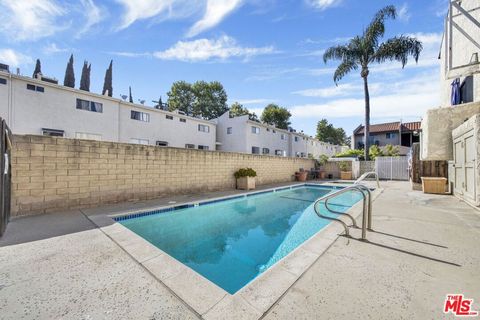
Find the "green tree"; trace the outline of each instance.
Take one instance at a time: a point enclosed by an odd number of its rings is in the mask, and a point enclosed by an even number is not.
[[[409,57],[412,56],[417,63],[423,45],[416,38],[403,35],[391,38],[381,43],[379,43],[385,32],[385,19],[390,18],[395,19],[396,15],[396,11],[395,7],[390,5],[385,7],[377,12],[370,24],[366,28],[361,35],[356,36],[349,41],[349,43],[328,48],[323,55],[323,59],[325,63],[330,60],[340,60],[341,62],[334,73],[333,79],[336,84],[345,76],[352,71],[360,69],[360,74],[363,79],[365,100],[365,127],[364,131],[365,137],[365,159],[368,160],[370,119],[370,99],[368,85],[369,66],[373,63],[382,63],[386,61],[397,61],[401,62],[403,68],[407,63]]]
[[[170,111],[178,110],[183,112],[189,116],[194,116],[193,112],[193,108],[195,97],[191,84],[184,81],[177,81],[172,84],[171,90],[167,93],[168,97],[167,104]]]
[[[321,119],[317,124],[317,131],[316,138],[322,141],[337,145],[350,145],[349,138],[346,134],[343,128],[336,128],[330,123],[325,119]]]
[[[82,69],[80,84],[80,90],[89,91],[90,91],[90,78],[91,64],[89,65],[87,61],[84,61],[84,63]]]
[[[193,112],[194,116],[199,117],[210,120],[218,117],[225,113],[228,109],[227,100],[227,95],[221,83],[217,81],[215,81],[208,83],[204,81],[198,81],[193,84],[192,88],[195,98],[193,106]]]
[[[261,121],[268,124],[273,125],[281,129],[287,129],[290,124],[289,120],[291,116],[291,114],[287,109],[283,107],[279,107],[278,105],[274,104],[270,104],[265,107],[261,116]]]
[[[369,157],[373,160],[375,160],[376,157],[379,157],[384,156],[384,155],[381,149],[376,145],[372,145],[369,149]]]
[[[113,61],[112,59],[107,70],[106,71],[105,75],[103,88],[102,91],[102,95],[103,95],[107,92],[108,92],[108,96],[112,97],[113,93],[112,79],[113,77]]]
[[[259,120],[256,114],[251,112],[241,104],[237,102],[234,102],[230,107],[230,116],[232,117],[236,117],[246,115],[248,115],[249,119],[253,121],[257,121],[258,122]]]
[[[38,74],[39,74],[43,73],[41,71],[41,63],[39,59],[37,59],[36,62],[35,68],[33,73],[32,78],[36,78]]]
[[[64,86],[74,88],[75,86],[74,64],[73,54],[71,54],[71,55],[67,64],[67,65],[64,78]]]

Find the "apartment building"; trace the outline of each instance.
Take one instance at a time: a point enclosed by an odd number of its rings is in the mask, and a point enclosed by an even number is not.
[[[107,141],[131,143],[210,150],[216,150],[216,127],[214,122],[186,116],[181,114],[127,102],[119,99],[67,87],[50,82],[12,74],[4,67],[0,72],[0,117],[4,118],[13,132],[17,134],[29,134],[62,136],[68,138],[91,139]]]
[[[217,131],[218,150],[230,152],[235,152],[292,157],[311,157],[318,158],[323,154],[331,156],[342,151],[343,147],[326,143],[308,136],[302,133],[298,133],[292,130],[285,130],[254,121],[249,120],[248,115],[236,117],[231,117],[229,112],[227,112],[216,119]]]

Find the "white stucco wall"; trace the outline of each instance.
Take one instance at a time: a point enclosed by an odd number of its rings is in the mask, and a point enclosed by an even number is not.
[[[229,112],[226,112],[220,117],[215,120],[217,126],[216,130],[217,134],[217,140],[220,144],[218,146],[218,150],[229,152],[233,152],[250,153],[250,150],[247,150],[246,135],[248,116],[229,118]],[[227,128],[232,128],[232,133],[230,134],[227,133]]]
[[[428,110],[422,121],[421,146],[421,160],[453,160],[453,152],[451,132],[466,120],[480,111],[480,63],[469,64],[473,54],[477,53],[480,60],[480,49],[452,25],[452,31],[450,35],[450,27],[447,21],[444,31],[444,37],[440,53],[441,66],[440,71],[440,89],[441,107]],[[451,83],[456,77],[463,81],[466,76],[473,76],[474,102],[451,106]],[[480,44],[480,29],[456,9],[453,9],[453,21],[476,42]],[[478,21],[480,21],[480,4],[478,0],[463,0],[460,5]],[[449,55],[449,39],[452,39],[451,55]],[[449,68],[449,62],[450,56],[452,61],[451,68]]]
[[[153,145],[158,141],[167,141],[169,146],[184,148],[186,144],[209,146],[209,150],[215,150],[216,134],[216,127],[213,122],[184,116],[178,114],[140,105],[133,104],[109,97],[52,84],[25,77],[21,77],[0,72],[0,77],[7,78],[7,85],[0,85],[0,116],[5,119],[13,132],[19,134],[42,134],[42,128],[64,130],[66,138],[75,138],[78,133],[97,135],[101,136],[101,140],[130,143],[132,138],[149,140],[149,144]],[[103,109],[102,113],[76,109],[76,98],[103,104]],[[145,122],[131,119],[131,109],[149,114],[151,121]],[[28,84],[44,87],[44,93],[25,89]],[[208,133],[199,131],[198,124],[208,125],[210,129]],[[167,114],[173,117],[173,121],[165,118]],[[180,122],[179,118],[184,118],[187,122]],[[10,92],[8,86],[12,87]]]

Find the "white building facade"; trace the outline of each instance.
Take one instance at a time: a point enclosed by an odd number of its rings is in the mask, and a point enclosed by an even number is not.
[[[229,152],[236,152],[276,156],[293,157],[312,157],[317,159],[322,155],[332,156],[342,151],[344,147],[323,142],[308,136],[304,134],[295,132],[291,130],[285,130],[264,124],[249,120],[248,115],[236,117],[231,117],[228,111],[220,117],[216,119],[217,131],[218,150]]]
[[[68,138],[91,139],[107,141],[153,145],[210,150],[216,150],[216,126],[214,122],[186,116],[181,114],[135,104],[106,96],[67,87],[51,83],[0,71],[0,116],[6,120],[8,125],[15,134],[30,134],[62,136]]]

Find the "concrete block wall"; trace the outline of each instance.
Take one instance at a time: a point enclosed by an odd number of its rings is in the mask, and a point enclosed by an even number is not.
[[[239,168],[250,167],[257,171],[257,185],[279,182],[291,181],[295,172],[302,168],[308,170],[314,166],[314,161],[307,159],[278,157],[186,149],[169,148],[99,141],[58,138],[30,135],[15,135],[14,140],[14,147],[12,155],[12,216],[43,213],[55,211],[98,206],[104,204],[144,200],[181,193],[191,193],[210,190],[232,189],[236,186],[233,174]]]

